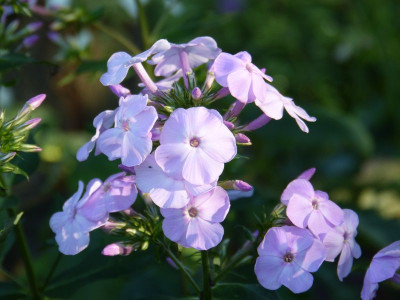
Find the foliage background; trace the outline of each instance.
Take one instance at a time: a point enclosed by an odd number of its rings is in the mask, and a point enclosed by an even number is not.
[[[254,230],[254,213],[274,207],[287,183],[308,167],[317,167],[317,172],[313,179],[314,186],[327,192],[340,206],[353,209],[359,213],[360,221],[358,240],[363,250],[362,258],[355,262],[353,272],[341,283],[336,279],[336,264],[326,263],[315,275],[313,289],[303,294],[295,296],[283,287],[277,292],[281,299],[355,299],[359,297],[365,270],[374,254],[383,247],[399,238],[400,200],[400,90],[398,82],[400,75],[399,2],[395,0],[380,1],[312,0],[269,0],[168,1],[156,0],[143,1],[141,10],[131,1],[82,0],[78,1],[60,1],[68,4],[65,11],[76,17],[66,23],[55,23],[54,18],[33,14],[32,18],[18,16],[25,23],[35,20],[45,21],[45,25],[40,31],[40,40],[30,51],[35,63],[18,65],[6,74],[7,80],[16,79],[14,86],[0,89],[0,105],[10,111],[16,110],[27,99],[39,93],[49,94],[45,103],[35,114],[45,119],[32,138],[44,149],[39,155],[31,154],[23,156],[23,163],[30,173],[30,182],[15,177],[14,193],[16,202],[24,213],[22,220],[33,256],[37,276],[43,281],[57,255],[57,249],[48,222],[51,215],[61,209],[62,203],[76,191],[78,179],[86,182],[95,177],[103,179],[117,170],[117,163],[109,163],[104,156],[90,157],[88,161],[77,164],[75,152],[93,133],[92,120],[101,110],[114,108],[117,104],[117,98],[98,81],[110,55],[117,51],[130,51],[115,38],[120,35],[144,51],[155,39],[166,38],[172,42],[185,42],[202,35],[212,36],[223,51],[234,53],[245,50],[252,54],[254,62],[274,78],[274,85],[285,95],[293,97],[297,103],[319,120],[310,126],[310,134],[303,134],[287,115],[282,121],[272,123],[249,135],[254,146],[239,150],[251,158],[236,160],[227,165],[225,176],[239,178],[253,184],[256,190],[254,197],[234,201],[224,227],[231,242],[227,250],[233,252],[245,241],[246,233],[242,225]],[[46,293],[49,297],[75,299],[159,299],[160,295],[176,297],[190,290],[177,271],[164,261],[154,261],[152,249],[125,257],[110,258],[100,256],[101,249],[112,240],[99,231],[92,233],[89,249],[74,257],[63,257]],[[267,299],[271,295],[257,285],[252,264],[238,268],[226,281],[248,284],[247,292],[230,287],[216,292],[227,297],[242,299]],[[24,274],[21,260],[11,234],[0,246],[0,259],[4,268],[24,281]],[[399,295],[400,289],[389,281],[380,285],[377,299],[394,299]],[[57,28],[69,46],[55,45],[46,37],[50,29]],[[0,295],[13,299],[10,283],[0,276]],[[244,118],[249,121],[259,115],[258,108],[245,109]],[[138,91],[136,77],[130,76],[126,85],[133,91]],[[187,254],[186,259],[195,269],[199,256]],[[147,33],[142,25],[148,23]]]

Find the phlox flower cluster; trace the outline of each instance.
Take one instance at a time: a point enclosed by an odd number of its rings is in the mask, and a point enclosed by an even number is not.
[[[183,44],[174,44],[162,39],[144,52],[134,56],[124,52],[114,53],[107,62],[107,71],[99,80],[119,98],[118,108],[101,112],[94,120],[95,135],[77,152],[77,159],[84,162],[93,150],[95,155],[103,154],[111,161],[117,160],[123,172],[111,176],[103,182],[99,178],[90,181],[83,196],[83,183],[79,182],[79,190],[63,205],[63,211],[53,215],[50,224],[61,252],[70,255],[77,254],[89,245],[89,232],[100,227],[108,233],[120,230],[125,224],[114,217],[113,213],[121,212],[134,228],[129,231],[130,235],[150,235],[154,233],[143,221],[146,217],[131,209],[139,192],[145,201],[152,222],[158,222],[160,213],[163,219],[159,227],[169,240],[187,248],[207,250],[218,245],[224,236],[223,222],[229,212],[231,200],[252,196],[253,187],[242,180],[221,180],[225,166],[237,156],[239,146],[251,146],[251,140],[246,134],[282,117],[284,109],[296,121],[302,131],[309,132],[304,121],[315,122],[315,118],[310,116],[291,99],[282,95],[271,84],[272,78],[254,64],[248,52],[233,54],[223,53],[211,37],[199,37]],[[354,258],[360,258],[361,250],[356,241],[358,217],[354,211],[341,208],[330,199],[327,193],[314,189],[310,181],[316,169],[309,169],[291,182],[282,193],[280,206],[285,208],[285,226],[265,228],[259,237],[263,239],[259,246],[255,272],[261,285],[273,291],[284,285],[296,294],[308,290],[313,284],[312,272],[316,272],[324,261],[333,262],[339,255],[337,273],[341,281],[350,273]],[[148,245],[148,239],[142,244],[120,241],[106,246],[102,253],[109,256],[128,255],[139,248],[146,249]],[[253,103],[260,108],[262,115],[247,124],[240,124],[240,112]],[[140,80],[141,91],[135,95],[121,84],[132,68]],[[210,104],[228,95],[235,99],[224,114],[209,108]],[[372,289],[380,281],[390,277],[376,277],[368,275],[366,287]],[[195,70],[207,66],[207,76],[200,87]],[[161,78],[155,83],[147,72],[144,63],[154,66],[154,75]],[[370,269],[377,269],[372,263]]]

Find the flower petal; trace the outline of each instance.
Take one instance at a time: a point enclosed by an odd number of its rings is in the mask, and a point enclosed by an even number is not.
[[[100,81],[104,86],[120,84],[126,76],[131,65],[130,61],[132,57],[128,53],[124,52],[117,52],[112,55],[108,60],[107,65],[108,71],[101,76]]]
[[[215,60],[212,68],[214,72],[216,81],[222,86],[224,87],[228,87],[228,84],[227,79],[228,75],[238,70],[244,70],[245,66],[243,61],[242,60],[230,54],[226,53],[221,53]]]
[[[344,240],[343,235],[338,233],[336,230],[333,230],[328,232],[325,236],[323,240],[323,243],[326,249],[326,260],[332,262],[333,262],[338,255],[339,255],[342,250],[344,244]]]
[[[353,263],[353,258],[351,254],[351,250],[348,244],[346,243],[345,243],[338,262],[337,273],[340,281],[343,281],[343,278],[347,277],[351,271],[351,270]]]
[[[248,102],[249,96],[249,92],[251,84],[251,73],[245,69],[243,70],[239,70],[229,74],[227,78],[227,82],[228,84],[229,90],[232,96],[239,100],[241,102],[246,104]]]
[[[213,190],[209,192],[196,197],[195,197],[194,201],[195,205],[198,210],[199,217],[207,221],[214,222],[223,222],[228,212],[230,207],[230,203],[229,198],[226,191],[222,187],[216,186]]]
[[[280,257],[265,255],[266,256],[261,256],[257,258],[255,265],[255,273],[260,284],[265,288],[271,290],[275,290],[281,287],[281,283],[279,279],[282,271],[284,267],[284,260]]]
[[[291,182],[288,185],[283,192],[281,196],[281,202],[286,205],[288,205],[289,201],[295,193],[296,194],[300,195],[304,198],[309,199],[313,199],[314,197],[314,191],[313,187],[309,181],[304,179],[296,179]]]
[[[295,263],[290,263],[285,265],[280,276],[279,280],[282,284],[288,288],[294,293],[301,293],[306,291],[312,287],[313,281],[313,276],[309,273],[305,271],[299,266]]]
[[[301,228],[306,228],[309,221],[310,216],[313,212],[313,210],[312,205],[310,200],[298,194],[293,194],[288,203],[287,209],[286,213],[291,222],[295,225]]]
[[[217,245],[221,242],[224,232],[223,227],[218,223],[212,223],[204,220],[199,217],[190,219],[187,229],[185,240],[185,247],[190,247],[199,250],[207,250]]]
[[[169,175],[175,178],[182,178],[182,170],[188,155],[193,150],[189,145],[180,143],[178,144],[161,144],[155,151],[155,159],[157,163],[162,169],[165,172]]]

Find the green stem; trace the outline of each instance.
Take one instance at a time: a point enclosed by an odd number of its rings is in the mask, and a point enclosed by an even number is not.
[[[43,285],[42,290],[45,291],[45,289],[50,281],[62,257],[62,254],[60,253],[58,253],[57,257],[52,266],[49,272]]]
[[[220,280],[229,272],[234,268],[235,268],[238,263],[247,256],[249,255],[249,254],[253,249],[253,245],[250,245],[252,246],[242,248],[235,253],[228,263],[220,273],[214,278],[213,283],[214,284],[215,284]]]
[[[174,262],[177,266],[182,272],[192,285],[198,294],[200,294],[201,291],[199,287],[191,275],[185,267],[180,261],[166,245],[163,245],[168,255]]]
[[[18,286],[24,290],[26,290],[25,286],[10,274],[6,271],[0,268],[0,273],[4,275],[3,276],[7,278],[11,281],[18,285]]]
[[[151,44],[151,42],[149,34],[149,29],[146,14],[143,6],[140,0],[135,0],[138,10],[139,25],[140,25],[143,48],[146,49],[150,48]]]
[[[42,298],[39,292],[37,285],[33,267],[32,260],[26,239],[21,223],[20,221],[14,225],[14,231],[17,243],[19,247],[24,265],[31,293],[32,299],[40,299]],[[9,208],[8,213],[10,217],[14,218],[18,215],[15,208]]]
[[[209,260],[208,253],[205,249],[205,251],[201,251],[202,264],[203,268],[203,287],[202,300],[211,300],[212,298],[211,286],[211,282],[209,266]]]
[[[137,46],[118,32],[99,22],[94,22],[93,25],[95,28],[101,31],[105,34],[112,38],[119,43],[125,47],[134,55],[139,54],[141,51]]]

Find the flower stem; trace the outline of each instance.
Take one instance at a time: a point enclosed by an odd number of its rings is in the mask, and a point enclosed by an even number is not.
[[[199,295],[201,291],[199,287],[191,275],[185,267],[180,261],[167,246],[163,244],[164,247],[169,257],[173,260],[176,265],[182,272],[192,285],[195,290]]]
[[[26,239],[23,229],[20,221],[14,225],[14,231],[17,243],[20,249],[21,254],[24,265],[31,293],[32,299],[40,299],[42,298],[39,292],[37,285],[35,276],[31,257]],[[9,208],[8,211],[9,216],[15,218],[17,215],[15,208]]]
[[[209,266],[209,260],[208,253],[205,249],[204,251],[201,251],[202,264],[203,268],[203,285],[202,300],[211,300],[212,298],[211,286],[211,282]]]
[[[53,264],[47,276],[43,285],[42,290],[45,291],[45,289],[50,281],[60,261],[62,257],[62,254],[59,252],[56,259]]]
[[[137,46],[118,32],[99,22],[94,22],[93,25],[94,27],[110,37],[125,47],[134,55],[139,54],[141,51]]]

